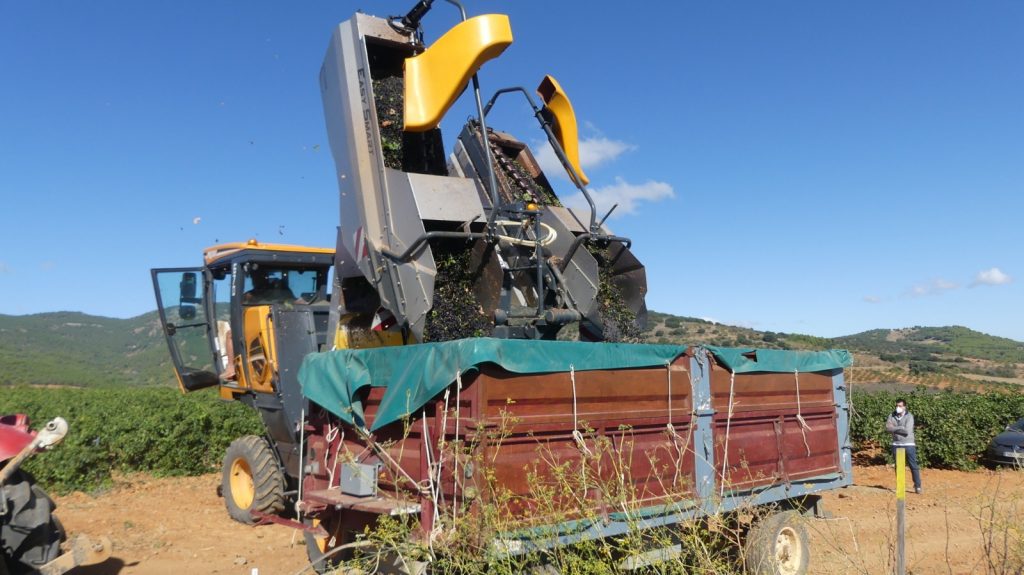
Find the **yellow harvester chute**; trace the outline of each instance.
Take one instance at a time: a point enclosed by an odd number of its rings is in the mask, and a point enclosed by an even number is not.
[[[405,60],[404,115],[404,130],[413,132],[426,131],[437,127],[445,113],[483,63],[500,55],[513,41],[508,15],[490,14],[468,19],[452,28],[421,54]]]
[[[551,76],[547,74],[536,91],[544,102],[546,108],[554,118],[554,133],[569,161],[583,185],[589,184],[589,179],[581,169],[579,158],[579,151],[578,130],[575,115],[570,101],[556,80]]]

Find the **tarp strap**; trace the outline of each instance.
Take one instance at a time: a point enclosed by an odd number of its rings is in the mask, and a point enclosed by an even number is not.
[[[456,394],[455,417],[455,429],[453,442],[456,451],[453,460],[453,479],[452,530],[454,531],[456,525],[458,514],[458,509],[459,475],[458,470],[459,456],[461,452],[460,429],[461,400],[460,397],[462,384],[461,375],[461,369],[457,369],[456,374]]]
[[[334,488],[334,481],[336,477],[338,464],[339,465],[341,449],[344,444],[344,429],[341,424],[335,425],[328,424],[325,439],[328,447],[325,451],[324,458],[324,468],[328,470],[329,482],[328,489]],[[328,460],[330,453],[330,444],[336,444],[334,466],[328,466]],[[340,433],[341,438],[340,441],[335,442]]]
[[[581,460],[580,472],[581,472],[582,489],[586,490],[587,482],[586,472],[587,462],[587,458],[592,458],[593,454],[587,446],[583,435],[578,426],[578,417],[577,396],[574,364],[570,364],[570,374],[573,402],[573,421],[574,427],[572,435],[579,449],[584,456]]]
[[[726,475],[728,467],[728,463],[729,455],[728,448],[730,436],[731,424],[731,420],[733,416],[734,404],[734,394],[735,372],[730,368],[730,377],[729,398],[727,416],[727,424],[723,452],[722,479],[720,487],[720,497],[723,496],[726,484]]]
[[[811,454],[811,452],[807,438],[806,433],[810,428],[802,416],[801,397],[800,392],[799,377],[799,373],[798,369],[794,369],[794,373],[796,385],[796,395],[798,412],[796,417],[801,426],[801,431],[806,451],[808,458]]]
[[[446,433],[449,410],[450,386],[445,388],[444,397],[444,411],[442,416],[439,434],[438,449],[438,456],[436,464],[437,485],[440,486],[441,482],[443,463],[447,446]],[[438,490],[439,494],[439,498],[443,501],[444,495],[439,486]]]
[[[587,446],[583,435],[579,428],[578,419],[577,396],[575,374],[574,365],[570,364],[570,375],[572,387],[573,403],[573,421],[574,427],[573,436],[579,448],[585,455],[589,456],[593,455]]]
[[[668,418],[667,429],[676,451],[676,461],[674,466],[675,470],[673,482],[673,487],[678,487],[680,475],[682,471],[682,463],[685,457],[686,451],[689,447],[689,441],[692,436],[692,432],[687,435],[684,445],[681,448],[679,443],[680,437],[673,423],[672,392],[672,378],[671,361],[666,361],[666,366],[668,393]],[[691,395],[691,406],[693,403],[693,399]],[[692,412],[691,414],[691,427],[692,425]]]
[[[433,541],[439,533],[439,496],[440,486],[434,482],[434,463],[426,418],[425,407],[421,411],[421,420],[423,431],[422,439],[424,447],[424,452],[427,464],[427,474],[433,511],[433,517],[431,529],[428,539],[428,545],[433,555]]]

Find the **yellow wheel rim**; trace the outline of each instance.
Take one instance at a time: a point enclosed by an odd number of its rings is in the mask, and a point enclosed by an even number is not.
[[[232,462],[230,472],[230,479],[231,497],[238,508],[243,509],[247,509],[252,505],[254,498],[254,485],[252,471],[247,461],[243,458],[237,458]]]

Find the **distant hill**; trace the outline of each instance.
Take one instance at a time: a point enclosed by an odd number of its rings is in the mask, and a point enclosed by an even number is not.
[[[700,343],[716,345],[764,348],[817,350],[831,348],[842,348],[854,352],[856,373],[862,381],[891,382],[932,387],[979,387],[977,382],[1024,385],[1024,343],[1010,339],[988,335],[962,326],[934,327],[916,327],[900,329],[878,329],[836,338],[823,338],[809,335],[768,332],[710,322],[702,319],[650,312],[646,337],[651,343]]]
[[[95,316],[74,312],[55,312],[20,316],[0,315],[0,384],[65,385],[82,386],[175,384],[166,344],[161,333],[157,313],[151,312],[131,319],[119,319]]]
[[[971,358],[1008,363],[1024,363],[1024,343],[1009,339],[989,335],[960,326],[948,327],[917,327],[895,330],[877,329],[834,339],[834,342],[847,347],[887,357],[893,361],[926,360],[937,359],[937,356],[955,356],[963,358]]]
[[[799,334],[770,332],[720,324],[697,318],[677,316],[651,311],[645,336],[650,343],[704,344],[777,349],[809,349],[844,348],[855,352],[859,381],[893,381],[916,385],[976,384],[977,379],[1024,384],[1024,343],[989,335],[962,327],[916,327],[896,330],[880,329],[832,339]],[[56,312],[21,316],[0,315],[0,384],[100,386],[174,385],[175,381],[166,346],[155,311],[130,319],[105,318],[74,312]]]

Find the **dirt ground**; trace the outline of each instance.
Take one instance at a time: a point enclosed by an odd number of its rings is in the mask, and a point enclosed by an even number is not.
[[[1010,469],[984,470],[969,473],[943,470],[922,470],[923,495],[908,493],[906,497],[906,564],[908,573],[929,574],[1021,573],[1024,567],[1020,553],[1024,537],[1019,528],[1024,518],[1024,473]],[[853,486],[824,496],[825,509],[833,515],[830,519],[810,521],[812,557],[811,573],[825,575],[845,573],[884,574],[893,572],[893,551],[895,547],[896,513],[894,469],[889,466],[855,467]],[[1009,557],[986,553],[986,540],[1000,543],[999,534],[1011,531]],[[992,570],[986,559],[987,554],[995,563]]]
[[[235,574],[254,575],[306,573],[306,552],[301,534],[283,526],[246,527],[230,520],[216,491],[219,476],[209,475],[192,478],[154,478],[135,476],[120,479],[112,490],[96,495],[77,493],[57,498],[59,516],[71,534],[108,535],[113,543],[113,558],[104,564],[72,571],[76,575],[168,575]],[[983,533],[999,532],[999,527],[1009,525],[1016,529],[1024,515],[1024,473],[1010,470],[965,472],[929,470],[923,471],[924,495],[907,494],[907,572],[918,574],[951,574],[986,573]],[[833,517],[809,521],[812,557],[810,573],[817,575],[855,573],[874,574],[891,573],[895,523],[895,503],[892,467],[855,467],[855,486],[825,495],[823,504]],[[988,517],[993,509],[998,519],[994,530],[977,518]]]

